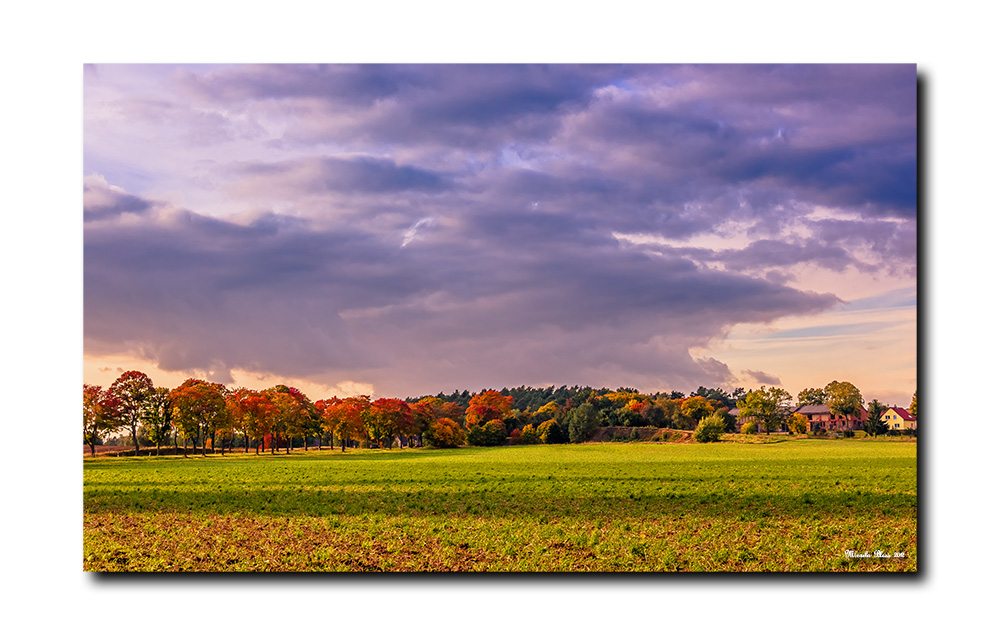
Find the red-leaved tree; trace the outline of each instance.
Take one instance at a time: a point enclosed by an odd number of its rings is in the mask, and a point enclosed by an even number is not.
[[[512,410],[513,397],[503,395],[495,390],[485,390],[470,399],[470,404],[465,413],[466,426],[479,425],[492,420],[502,420]]]

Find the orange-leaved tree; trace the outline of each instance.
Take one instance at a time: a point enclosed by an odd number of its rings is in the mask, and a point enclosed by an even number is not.
[[[251,438],[255,443],[255,453],[259,454],[260,444],[264,437],[270,430],[270,422],[278,413],[277,409],[264,394],[244,387],[240,387],[230,393],[227,399],[227,405],[234,424],[244,436],[245,453],[248,453],[249,445]]]
[[[371,415],[367,421],[367,427],[370,437],[385,447],[385,443],[388,439],[391,448],[393,437],[400,437],[410,434],[413,420],[409,406],[405,401],[393,398],[381,398],[371,402]],[[399,443],[402,447],[402,439]]]
[[[328,407],[326,412],[330,417],[330,424],[334,435],[340,440],[342,452],[346,450],[347,441],[361,441],[367,438],[367,427],[366,422],[370,416],[371,406],[370,399],[366,394],[345,398],[338,404]]]
[[[512,410],[513,397],[502,395],[499,391],[492,390],[485,390],[471,398],[465,414],[466,424],[470,428],[474,425],[480,425],[493,420],[502,420]]]
[[[438,419],[432,423],[424,435],[424,439],[430,445],[434,447],[445,448],[453,448],[462,445],[466,442],[466,437],[465,432],[461,426],[450,418],[444,417]]]
[[[322,437],[325,433],[330,435],[330,443],[331,451],[333,448],[335,435],[332,430],[335,426],[334,421],[336,417],[336,409],[331,407],[338,405],[343,401],[337,397],[331,397],[327,399],[321,399],[314,402],[314,406],[319,420],[320,431],[321,435],[320,444],[320,449],[322,449]],[[330,414],[326,415],[329,408]]]
[[[229,418],[225,395],[227,391],[222,384],[191,378],[170,392],[169,398],[173,408],[173,422],[185,433],[185,453],[187,438],[191,439],[195,448],[199,437],[202,439],[202,455],[204,455],[207,440],[218,429],[226,426]]]

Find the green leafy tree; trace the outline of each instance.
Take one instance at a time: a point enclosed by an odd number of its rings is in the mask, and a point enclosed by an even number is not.
[[[842,416],[847,423],[850,417],[859,416],[864,405],[864,401],[860,391],[851,382],[832,381],[824,389],[826,399],[825,403],[829,408],[833,416]]]
[[[719,441],[724,431],[726,423],[722,416],[713,413],[712,415],[705,417],[701,420],[696,428],[693,436],[696,441],[700,443],[715,442]]]
[[[649,425],[660,428],[665,427],[667,421],[666,414],[663,408],[655,403],[649,402],[644,405],[640,413],[643,420]]]
[[[738,404],[739,416],[757,424],[767,433],[780,429],[787,420],[790,414],[791,395],[785,390],[775,387],[766,388],[762,386],[759,390],[749,392]]]
[[[130,430],[136,455],[139,455],[139,444],[137,434],[138,428],[142,421],[146,410],[149,406],[149,401],[155,390],[151,380],[147,375],[139,371],[125,371],[111,386],[109,391],[118,401],[117,415],[121,426]]]
[[[724,423],[724,432],[736,432],[736,427],[737,419],[734,415],[730,414],[729,408],[724,406],[717,409],[714,414],[717,416],[721,417]]]
[[[806,388],[799,392],[797,398],[797,406],[814,405],[823,405],[826,401],[826,395],[823,389],[817,388]]]
[[[572,443],[579,443],[587,441],[595,435],[598,425],[598,415],[596,409],[589,403],[584,404],[571,410],[568,416],[568,423],[569,441]]]
[[[148,406],[143,415],[144,425],[148,439],[156,446],[156,455],[160,455],[160,448],[163,442],[168,440],[173,427],[172,419],[173,409],[169,396],[170,392],[167,388],[157,387],[150,396]]]
[[[880,403],[877,399],[872,399],[868,405],[868,417],[864,424],[864,429],[867,434],[876,438],[879,434],[886,434],[888,431],[888,426],[881,418],[888,409],[884,404]]]
[[[908,410],[911,415],[916,419],[917,417],[917,394],[918,393],[914,392],[912,400],[910,406]]]

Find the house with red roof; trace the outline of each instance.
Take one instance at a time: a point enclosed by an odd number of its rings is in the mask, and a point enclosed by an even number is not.
[[[917,420],[906,410],[896,406],[892,406],[882,415],[881,419],[888,427],[889,431],[914,430],[917,428]]]

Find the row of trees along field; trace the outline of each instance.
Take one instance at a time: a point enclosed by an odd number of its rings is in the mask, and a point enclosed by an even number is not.
[[[313,402],[297,388],[281,385],[259,391],[243,388],[230,389],[221,384],[191,378],[172,390],[154,386],[149,377],[140,371],[126,371],[108,388],[84,384],[84,440],[93,454],[103,438],[125,434],[138,454],[141,445],[159,448],[170,443],[187,453],[187,447],[231,451],[237,448],[289,452],[297,440],[307,450],[314,441],[344,450],[349,446],[413,447],[426,444],[437,447],[486,446],[513,443],[576,443],[591,439],[599,427],[651,427],[695,430],[698,440],[716,440],[722,432],[735,432],[736,420],[728,411],[739,406],[741,419],[753,420],[765,432],[801,424],[790,415],[790,394],[775,387],[746,392],[742,387],[730,392],[702,387],[685,398],[681,392],[642,394],[628,387],[615,390],[574,387],[520,388],[446,394],[403,400],[392,398],[373,399],[364,395],[344,398],[332,397]],[[845,382],[833,382],[822,390],[808,389],[799,394],[800,405],[819,401],[846,413],[860,403],[860,391]],[[842,391],[834,384],[845,384],[854,390]]]

